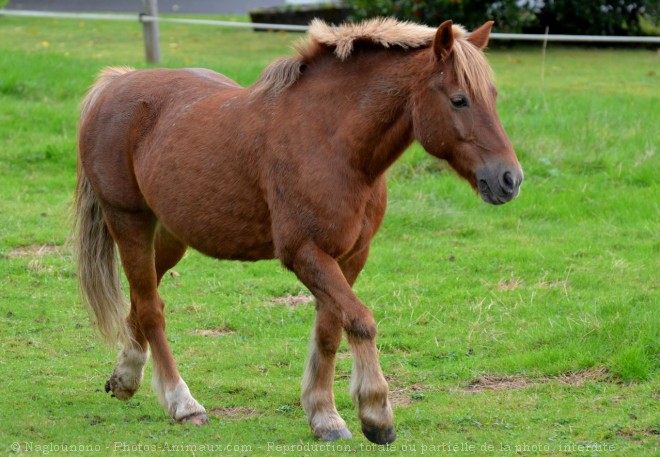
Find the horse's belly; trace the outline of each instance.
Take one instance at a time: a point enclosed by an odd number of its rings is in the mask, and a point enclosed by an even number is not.
[[[164,167],[169,173],[154,173],[149,184],[143,187],[143,192],[150,208],[164,227],[173,235],[189,246],[209,256],[221,259],[250,260],[271,259],[274,254],[270,211],[259,189],[251,179],[241,178],[238,170],[228,173],[213,167],[190,169],[190,163],[181,160],[178,167]]]
[[[165,227],[189,246],[208,256],[221,259],[252,261],[274,258],[274,251],[269,216],[267,212],[256,210],[255,205],[240,209],[234,208],[230,211],[214,209],[209,207],[201,211],[182,211],[182,217],[176,221],[170,216],[161,221]]]
[[[273,248],[270,211],[258,183],[255,166],[249,150],[244,150],[231,144],[230,135],[216,137],[194,126],[181,130],[174,130],[159,146],[142,153],[142,160],[136,161],[136,175],[146,201],[161,223],[174,235],[191,247],[207,255],[221,259],[254,260],[273,258]]]
[[[198,241],[193,241],[190,245],[195,249],[206,255],[219,259],[247,261],[254,261],[274,258],[274,249],[271,237],[259,236],[248,236],[244,233],[227,233],[225,238],[219,242],[215,243],[209,243],[210,239],[202,239]]]

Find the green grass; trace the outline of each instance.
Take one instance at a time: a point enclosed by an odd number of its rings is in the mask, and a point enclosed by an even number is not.
[[[392,455],[455,454],[448,446],[458,445],[460,453],[479,455],[657,455],[660,342],[659,282],[660,224],[659,216],[660,56],[645,50],[564,49],[551,45],[543,63],[540,49],[493,50],[489,56],[498,78],[500,115],[525,169],[526,179],[519,199],[502,207],[488,207],[463,183],[415,145],[390,172],[389,211],[355,291],[373,310],[379,325],[381,362],[390,382],[399,437],[392,447]],[[103,346],[78,301],[73,260],[64,245],[69,233],[68,216],[75,179],[75,140],[78,103],[100,69],[107,65],[145,66],[139,24],[22,19],[0,17],[0,319],[0,373],[5,386],[0,407],[0,444],[5,453],[30,451],[70,454],[55,446],[86,445],[101,455],[141,455],[139,445],[165,455],[167,446],[198,446],[245,446],[215,455],[283,455],[284,446],[302,445],[286,455],[323,455],[310,435],[299,401],[299,384],[314,314],[312,305],[290,307],[273,299],[305,292],[302,285],[275,262],[245,263],[215,261],[190,251],[160,288],[167,305],[168,336],[182,373],[196,397],[212,414],[210,426],[198,428],[170,423],[148,385],[149,368],[143,389],[127,404],[112,400],[101,389],[114,365],[115,350]],[[253,83],[266,63],[288,53],[297,35],[162,24],[163,67],[195,66],[216,69],[244,84]],[[356,438],[325,450],[334,455],[368,449],[347,392],[351,365],[345,344],[339,359],[336,384],[337,406]],[[481,390],[470,385],[502,388]]]

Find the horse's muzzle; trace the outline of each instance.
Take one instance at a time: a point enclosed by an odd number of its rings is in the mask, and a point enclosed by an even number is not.
[[[497,167],[484,167],[477,171],[476,175],[478,191],[482,199],[486,202],[495,205],[505,204],[518,196],[523,178],[523,173],[520,167],[503,166]]]

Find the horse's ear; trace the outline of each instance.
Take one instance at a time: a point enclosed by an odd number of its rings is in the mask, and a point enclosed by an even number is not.
[[[435,35],[433,43],[433,50],[436,56],[440,60],[445,60],[452,52],[454,41],[453,28],[453,24],[451,20],[447,20],[440,25]]]
[[[469,41],[477,47],[482,49],[486,47],[488,43],[491,31],[494,21],[488,21],[480,27],[472,32],[467,39]]]

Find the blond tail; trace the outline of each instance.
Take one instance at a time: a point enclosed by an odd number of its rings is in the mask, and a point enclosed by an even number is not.
[[[114,343],[118,340],[125,343],[131,340],[132,336],[125,319],[128,307],[121,289],[120,265],[115,244],[106,224],[100,203],[84,171],[79,156],[78,165],[78,179],[76,188],[74,226],[74,247],[78,268],[78,280],[82,300],[92,312],[101,334],[108,343]],[[79,125],[79,131],[91,108],[108,83],[118,76],[133,70],[128,68],[107,68],[101,72],[99,78],[83,100]]]

